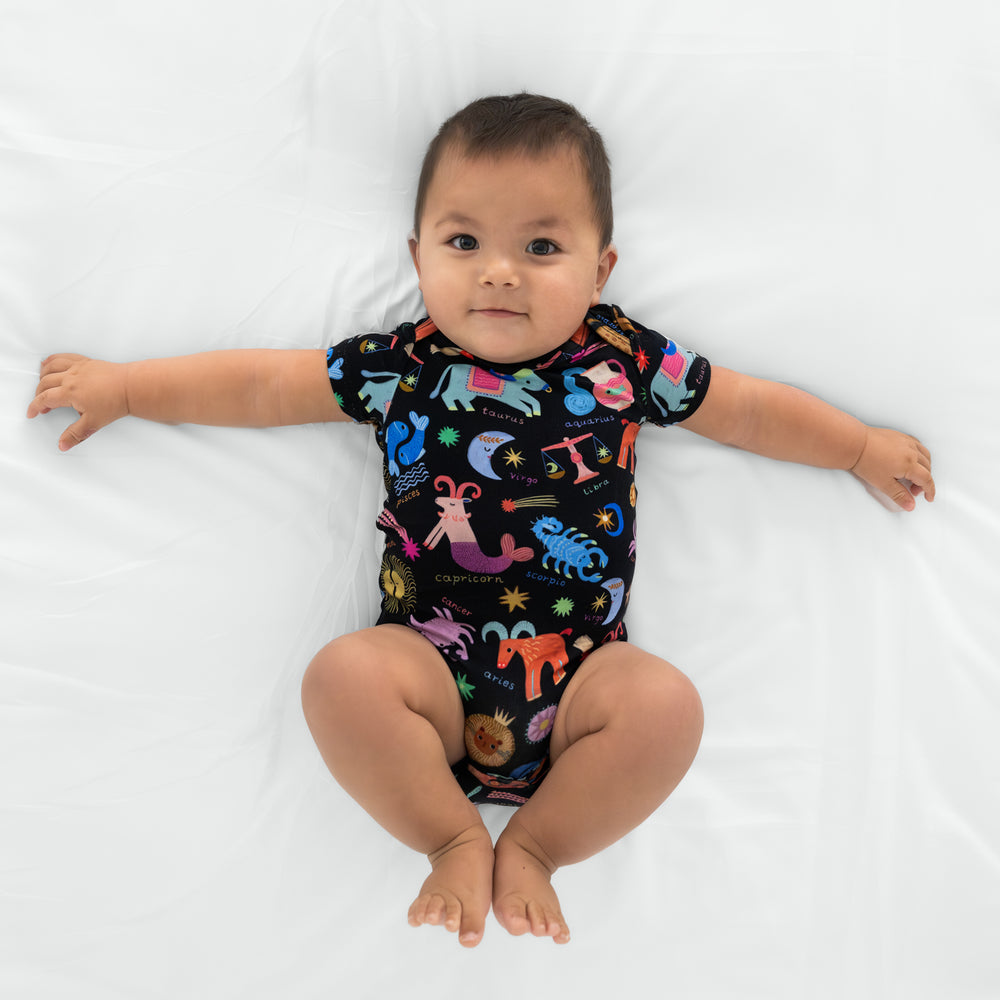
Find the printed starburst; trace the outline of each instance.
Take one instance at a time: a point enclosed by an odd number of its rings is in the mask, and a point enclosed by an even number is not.
[[[608,595],[606,594],[602,594],[594,600],[590,608],[595,612],[603,611],[607,603]]]
[[[509,612],[511,612],[518,608],[526,610],[525,602],[530,598],[530,594],[520,592],[519,588],[515,586],[513,591],[507,588],[503,597],[499,598],[499,602],[506,605]]]
[[[512,448],[503,454],[507,465],[517,468],[524,462],[523,455],[519,452],[515,452]]]
[[[456,681],[461,697],[465,700],[471,700],[476,686],[468,682],[467,677],[459,672],[456,677]]]
[[[439,432],[437,436],[438,442],[450,448],[459,442],[459,432],[455,429],[451,427],[443,427]]]
[[[414,561],[420,556],[420,545],[408,537],[406,537],[403,543],[404,554],[410,561]]]
[[[551,606],[554,613],[562,617],[567,617],[572,611],[574,606],[574,602],[571,598],[565,597],[561,597]]]
[[[594,515],[596,519],[598,527],[602,527],[609,532],[614,523],[614,512],[606,509],[601,509]]]
[[[649,359],[641,347],[635,355],[634,355],[637,366],[640,372],[644,372],[649,364]]]

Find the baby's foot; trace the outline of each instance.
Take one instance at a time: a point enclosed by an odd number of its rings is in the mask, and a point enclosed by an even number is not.
[[[483,829],[466,831],[439,851],[430,856],[432,872],[425,881],[417,898],[409,908],[408,923],[414,927],[424,924],[443,925],[447,930],[458,933],[460,945],[473,948],[482,938],[491,901],[494,858],[492,841],[487,830]]]
[[[521,935],[529,932],[536,936],[551,936],[557,944],[567,943],[570,939],[570,932],[563,916],[557,896],[551,885],[551,875],[555,870],[533,839],[519,830],[509,826],[497,841],[493,879],[493,911],[499,923],[512,935]]]

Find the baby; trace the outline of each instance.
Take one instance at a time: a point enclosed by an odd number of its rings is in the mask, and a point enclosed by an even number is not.
[[[329,642],[307,667],[302,688],[305,716],[324,760],[338,782],[392,835],[429,858],[431,871],[409,911],[410,924],[443,924],[467,947],[480,942],[489,908],[509,933],[570,938],[550,876],[616,842],[657,809],[687,772],[702,736],[702,706],[693,685],[674,665],[627,642],[624,622],[635,558],[635,438],[641,423],[680,424],[698,434],[773,458],[850,471],[909,511],[920,494],[935,498],[928,451],[911,436],[865,424],[803,392],[722,369],[600,302],[615,263],[608,160],[600,137],[573,107],[557,100],[521,94],[476,101],[446,121],[428,148],[419,182],[410,247],[428,317],[385,334],[354,337],[327,351],[240,350],[117,364],[63,354],[45,359],[29,418],[68,405],[80,413],[58,442],[65,451],[125,414],[166,422],[262,426],[351,419],[372,424],[384,455],[385,505],[377,521],[386,538],[381,567],[382,612],[376,625]],[[518,806],[495,844],[478,814],[478,801]]]

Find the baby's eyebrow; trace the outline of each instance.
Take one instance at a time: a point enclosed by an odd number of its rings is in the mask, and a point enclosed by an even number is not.
[[[547,216],[525,222],[521,228],[532,231],[546,230],[550,231],[568,228],[565,220],[557,216]],[[433,223],[434,227],[474,227],[478,224],[477,220],[458,212],[450,212]]]
[[[562,218],[555,216],[548,216],[525,223],[524,228],[535,230],[549,230],[565,228],[566,224]]]
[[[442,215],[440,219],[435,219],[432,225],[432,229],[474,229],[480,224],[477,220],[470,217],[459,212],[450,212],[446,215]]]
[[[449,213],[434,222],[434,228],[459,226],[474,227],[477,221],[459,213]]]

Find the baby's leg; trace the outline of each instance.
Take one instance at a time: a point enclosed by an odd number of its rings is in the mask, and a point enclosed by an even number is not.
[[[560,944],[570,936],[549,878],[556,868],[585,859],[620,839],[650,815],[671,793],[691,765],[699,744],[703,727],[702,704],[692,684],[670,664],[627,643],[618,642],[596,649],[575,673],[558,707],[551,743],[552,768],[528,802],[517,811],[496,844],[493,907],[498,920],[510,933],[551,936]]]
[[[379,824],[405,844],[429,857],[433,869],[409,912],[410,924],[441,924],[458,933],[461,944],[473,947],[481,939],[492,894],[493,843],[476,809],[463,794],[449,766],[464,756],[464,715],[458,690],[449,668],[435,647],[419,634],[402,626],[382,625],[339,638],[320,650],[305,673],[302,692],[305,716],[322,755],[333,776]]]

